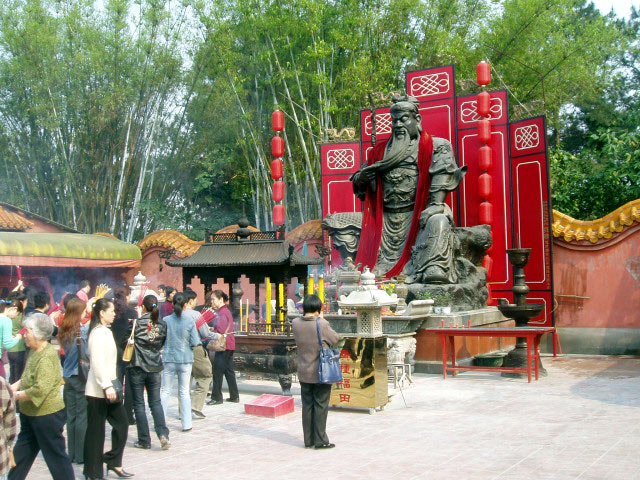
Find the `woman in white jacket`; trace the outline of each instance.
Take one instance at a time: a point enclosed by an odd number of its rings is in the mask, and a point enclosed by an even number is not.
[[[120,400],[112,382],[116,380],[117,350],[113,335],[109,327],[115,318],[114,303],[105,299],[100,299],[94,304],[89,330],[88,344],[90,364],[85,393],[87,400],[87,415],[88,419],[84,455],[84,474],[87,479],[103,479],[103,463],[107,464],[107,472],[111,469],[118,477],[125,478],[134,476],[122,469],[122,459],[128,433],[128,421],[121,397]],[[105,435],[105,421],[109,421],[112,428],[112,449],[103,454]]]

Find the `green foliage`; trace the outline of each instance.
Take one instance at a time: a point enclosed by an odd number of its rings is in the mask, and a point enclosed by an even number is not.
[[[630,201],[640,198],[640,137],[639,133],[617,132],[610,130],[602,130],[590,137],[590,145],[577,155],[558,149],[553,150],[550,157],[551,187],[553,194],[553,208],[575,218],[583,220],[592,220],[602,217]]]
[[[417,292],[415,295],[415,299],[418,300],[424,300],[431,299],[432,295],[431,296],[431,292],[426,291],[424,292]]]
[[[446,64],[456,64],[458,95],[478,91],[473,81],[477,60],[487,57],[494,69],[492,88],[508,88],[514,116],[548,115],[554,150],[552,157],[553,207],[580,218],[598,217],[638,194],[637,143],[640,75],[637,14],[629,22],[601,15],[585,0],[334,0],[251,0],[244,2],[184,0],[176,4],[147,0],[7,0],[0,5],[0,156],[2,199],[83,231],[108,231],[132,241],[157,228],[173,228],[200,239],[206,227],[214,230],[237,221],[245,204],[252,223],[262,229],[271,229],[270,114],[276,106],[285,112],[285,166],[287,227],[321,216],[319,144],[330,140],[328,129],[359,126],[360,109],[389,104],[388,92],[403,89],[406,71]]]

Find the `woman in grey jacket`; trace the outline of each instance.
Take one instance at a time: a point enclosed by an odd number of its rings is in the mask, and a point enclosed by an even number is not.
[[[183,310],[188,299],[184,293],[177,293],[173,299],[173,313],[163,318],[167,328],[167,336],[162,356],[164,368],[162,375],[161,401],[165,415],[167,415],[168,403],[174,377],[178,376],[179,399],[182,415],[181,414],[182,431],[186,432],[192,430],[192,423],[190,389],[190,382],[192,366],[194,359],[193,349],[201,343],[194,319],[187,315],[183,315]]]
[[[328,321],[322,318],[322,303],[318,295],[309,295],[304,298],[303,305],[304,316],[293,320],[293,332],[297,348],[298,360],[298,377],[301,387],[302,413],[302,420],[305,448],[315,447],[317,449],[334,448],[334,444],[329,442],[326,432],[326,424],[332,384],[319,384],[318,372],[320,348],[316,326],[316,319],[318,322],[323,342],[330,346],[338,341],[340,337],[331,327]]]

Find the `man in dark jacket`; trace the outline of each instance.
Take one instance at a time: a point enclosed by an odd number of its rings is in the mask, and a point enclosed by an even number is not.
[[[322,341],[330,346],[338,341],[340,337],[331,327],[328,321],[322,318],[322,303],[318,295],[309,295],[304,298],[303,305],[304,316],[293,320],[293,333],[297,347],[298,363],[298,377],[301,387],[302,413],[302,420],[305,448],[315,447],[317,449],[334,448],[335,444],[329,442],[326,432],[326,424],[331,388],[331,384],[319,384],[318,372],[320,347],[316,325],[316,319],[319,324]]]

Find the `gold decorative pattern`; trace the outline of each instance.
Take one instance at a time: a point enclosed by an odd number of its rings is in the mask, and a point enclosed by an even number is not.
[[[624,229],[631,226],[636,222],[640,222],[640,198],[628,203],[609,214],[599,219],[591,221],[585,221],[577,220],[553,209],[553,217],[552,232],[554,237],[560,237],[567,242],[578,241],[588,241],[594,244],[599,242],[603,243],[609,240],[617,233],[623,232]]]
[[[158,230],[151,233],[138,243],[138,247],[143,251],[149,248],[157,246],[167,248],[174,248],[183,258],[192,255],[205,242],[191,240],[183,234],[174,230]]]
[[[0,206],[0,230],[24,231],[30,229],[34,224],[22,216],[18,214],[10,212]]]

